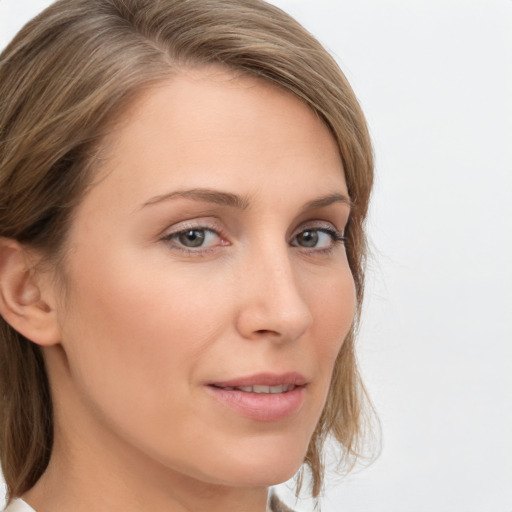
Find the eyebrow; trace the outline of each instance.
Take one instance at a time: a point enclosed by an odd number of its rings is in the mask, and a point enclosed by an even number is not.
[[[343,194],[339,193],[334,193],[311,201],[306,204],[303,209],[305,211],[326,207],[332,204],[337,203],[341,203],[346,204],[350,209],[352,206],[352,202],[349,197]]]
[[[178,191],[174,191],[170,193],[156,196],[143,203],[142,208],[159,203],[170,200],[182,198],[189,199],[201,202],[206,202],[230,207],[241,210],[246,210],[250,204],[249,198],[245,196],[239,196],[235,194],[206,188],[197,188],[193,189]],[[335,203],[343,203],[350,207],[352,206],[352,202],[346,195],[339,193],[333,193],[328,195],[315,199],[306,203],[302,210],[305,211],[323,208]]]
[[[249,202],[248,198],[239,196],[228,192],[223,192],[211,189],[196,188],[182,191],[176,191],[166,194],[153,197],[143,204],[143,207],[174,199],[183,198],[203,202],[207,202],[243,210],[247,209]]]

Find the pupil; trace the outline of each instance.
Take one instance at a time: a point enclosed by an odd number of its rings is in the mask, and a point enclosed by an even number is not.
[[[306,247],[314,247],[317,245],[318,241],[318,233],[315,231],[306,231],[302,233],[301,233],[299,237],[301,245],[302,245]]]
[[[189,230],[184,232],[179,235],[179,242],[188,247],[198,247],[202,245],[204,241],[205,237],[204,231],[198,230]]]

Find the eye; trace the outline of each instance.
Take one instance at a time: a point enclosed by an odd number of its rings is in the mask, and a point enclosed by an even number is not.
[[[309,228],[297,233],[291,243],[291,245],[301,247],[308,249],[327,250],[331,249],[338,243],[343,243],[345,240],[344,236],[333,229],[325,228]]]
[[[168,235],[164,237],[165,241],[170,242],[178,248],[186,249],[207,248],[214,246],[220,243],[220,235],[210,228],[195,227],[193,228],[188,228]]]

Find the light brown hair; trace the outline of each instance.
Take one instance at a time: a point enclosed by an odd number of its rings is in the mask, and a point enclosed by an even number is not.
[[[356,287],[358,310],[354,324],[337,358],[327,402],[309,446],[305,462],[312,472],[312,494],[316,497],[322,488],[323,468],[322,447],[330,434],[342,445],[342,461],[347,468],[355,462],[363,439],[366,394],[358,372],[354,349],[354,335],[362,304],[366,247],[364,225],[373,178],[372,149],[365,120],[354,93],[335,61],[313,36],[281,10],[260,0],[59,0],[23,28],[0,57],[0,235],[40,251],[54,266],[63,261],[66,236],[73,212],[93,175],[95,159],[109,124],[121,114],[128,101],[144,89],[179,72],[182,67],[217,63],[245,74],[261,77],[292,93],[311,107],[330,128],[339,146],[353,208],[346,231],[348,259]],[[52,402],[44,361],[39,347],[22,336],[0,317],[0,457],[9,497],[20,496],[33,486],[48,465],[53,443]]]

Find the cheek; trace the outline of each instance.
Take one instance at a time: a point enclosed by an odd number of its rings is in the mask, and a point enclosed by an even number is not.
[[[315,351],[314,356],[318,363],[315,379],[316,385],[311,391],[315,393],[314,408],[310,417],[315,418],[313,429],[314,429],[326,402],[332,379],[334,366],[345,339],[353,324],[356,307],[355,285],[348,266],[340,272],[334,274],[328,282],[324,282],[313,290],[311,294],[313,307],[314,323],[314,328],[311,345]]]
[[[118,257],[114,265],[105,260],[93,262],[94,271],[85,278],[76,270],[72,275],[70,299],[63,322],[63,343],[75,383],[88,400],[97,401],[102,409],[111,411],[111,416],[121,418],[130,412],[131,403],[138,402],[148,416],[162,410],[162,403],[176,403],[188,388],[203,355],[221,327],[222,310],[226,307],[219,299],[213,301],[206,286],[197,294],[194,283],[179,273],[159,272],[154,266],[138,265],[135,259],[128,261]],[[86,268],[77,261],[76,269]]]
[[[74,289],[67,313],[64,348],[67,352],[75,403],[69,410],[78,411],[77,417],[87,418],[86,425],[92,424],[93,431],[108,443],[121,441],[123,447],[133,447],[170,467],[183,468],[193,473],[188,461],[208,459],[215,461],[218,454],[198,441],[220,419],[210,413],[197,386],[206,362],[220,359],[214,341],[221,339],[228,315],[229,303],[217,293],[215,298],[210,295],[218,286],[203,286],[200,293],[196,293],[198,283],[182,273],[174,272],[164,276],[156,270],[146,271],[132,262],[128,268],[120,260],[116,266],[97,264],[94,276],[87,280],[75,279],[81,286]],[[130,278],[125,277],[129,267]]]
[[[335,274],[333,278],[312,290],[313,312],[315,327],[314,339],[322,361],[331,368],[344,341],[353,323],[356,307],[355,287],[352,275],[347,267],[340,272]]]

